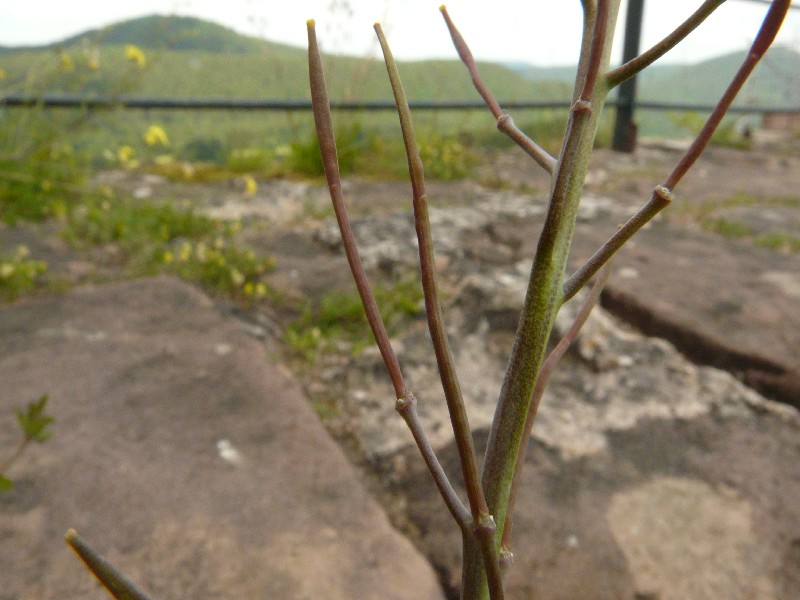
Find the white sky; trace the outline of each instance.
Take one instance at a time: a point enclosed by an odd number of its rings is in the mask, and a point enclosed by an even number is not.
[[[0,4],[0,45],[28,45],[49,43],[80,32],[130,18],[154,13],[191,15],[221,23],[243,33],[304,47],[306,43],[305,20],[314,17],[323,50],[359,55],[375,54],[373,23],[381,20],[396,58],[415,59],[436,57],[455,58],[455,53],[438,10],[441,0],[215,0],[136,0],[132,3],[113,0],[3,0]],[[448,10],[478,59],[497,61],[522,61],[540,65],[559,65],[575,63],[580,30],[580,2],[576,0],[449,0]],[[678,46],[666,59],[671,62],[692,62],[748,46],[766,11],[767,5],[741,0],[729,0],[712,15],[695,34]],[[701,0],[646,0],[642,48],[648,47],[673,28],[701,4]],[[800,50],[800,10],[791,10],[777,42]],[[619,20],[623,23],[626,4],[623,0]],[[622,36],[617,36],[619,54]]]

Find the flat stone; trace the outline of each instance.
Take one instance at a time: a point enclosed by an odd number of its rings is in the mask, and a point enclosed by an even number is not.
[[[434,572],[409,541],[396,532],[363,487],[340,449],[324,430],[299,389],[265,347],[230,318],[223,318],[206,296],[190,286],[168,277],[77,289],[65,295],[26,301],[0,308],[0,409],[0,448],[11,449],[19,437],[11,408],[49,393],[49,410],[55,417],[52,440],[32,448],[7,473],[16,482],[13,491],[0,495],[0,595],[5,599],[108,598],[61,539],[70,526],[154,598],[398,599],[443,598]]]

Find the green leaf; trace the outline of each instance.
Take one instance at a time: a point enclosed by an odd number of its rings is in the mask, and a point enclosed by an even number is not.
[[[16,415],[20,426],[26,438],[42,443],[51,437],[51,432],[46,428],[55,421],[53,417],[45,414],[45,410],[48,399],[48,395],[43,395],[38,400],[28,403],[26,410],[16,409]]]
[[[14,485],[13,481],[2,475],[0,475],[0,493],[10,491]]]

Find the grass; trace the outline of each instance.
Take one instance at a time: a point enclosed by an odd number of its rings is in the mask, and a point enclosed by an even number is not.
[[[358,293],[337,291],[326,294],[315,304],[306,306],[300,317],[288,325],[284,334],[284,341],[294,354],[310,363],[315,362],[319,355],[345,346],[354,353],[358,353],[373,342]],[[419,282],[409,274],[397,278],[393,283],[376,285],[374,289],[377,303],[390,334],[396,332],[422,312],[423,293]]]
[[[0,254],[0,298],[6,301],[14,300],[24,293],[34,289],[37,285],[41,275],[47,270],[47,264],[43,261],[32,259],[28,248],[23,245],[19,245],[12,254]]]
[[[76,247],[105,246],[119,250],[113,255],[133,274],[145,274],[162,272],[172,273],[187,280],[197,282],[209,291],[247,300],[259,299],[267,296],[267,286],[260,278],[274,266],[273,258],[256,255],[251,249],[239,247],[233,239],[241,224],[226,224],[195,213],[191,207],[176,207],[170,204],[160,204],[127,198],[117,199],[112,197],[89,199],[68,214],[63,236]]]
[[[698,207],[682,206],[683,213],[687,212],[700,223],[704,230],[718,234],[731,239],[747,240],[757,246],[776,251],[792,253],[800,252],[800,237],[784,231],[777,231],[764,234],[757,234],[751,225],[729,218],[712,216],[721,210],[739,207],[757,206],[762,207],[784,207],[800,210],[800,198],[771,198],[761,199],[748,194],[738,194],[728,199],[717,202],[708,203]]]

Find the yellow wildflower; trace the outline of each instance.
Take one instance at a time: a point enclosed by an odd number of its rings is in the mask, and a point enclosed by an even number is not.
[[[243,274],[239,270],[235,268],[231,268],[230,273],[231,280],[235,287],[239,287],[245,282],[245,278]]]
[[[260,282],[255,286],[255,293],[257,297],[264,297],[266,294],[266,286],[264,283]]]
[[[2,80],[6,78],[7,74],[5,70],[1,68],[0,69],[0,80]]]
[[[164,264],[170,264],[174,261],[174,256],[172,252],[170,251],[165,251],[163,254],[162,261],[163,259]]]
[[[247,282],[243,287],[243,291],[245,295],[250,296],[252,296],[254,292],[254,284],[251,282]]]
[[[66,52],[63,51],[59,53],[59,67],[61,71],[65,73],[70,72],[74,70],[74,63],[70,55]]]
[[[140,68],[145,68],[147,63],[146,57],[143,51],[137,46],[132,44],[127,44],[124,49],[124,53],[125,59],[136,64]]]
[[[10,277],[14,272],[14,267],[12,263],[5,263],[0,264],[0,278],[5,279]]]
[[[126,164],[133,160],[135,157],[135,150],[131,147],[127,145],[123,145],[118,148],[117,153],[117,157],[120,162]]]
[[[251,197],[255,194],[258,188],[257,182],[255,180],[251,175],[244,175],[243,179],[245,188],[245,196]]]
[[[178,257],[180,262],[187,262],[191,255],[192,245],[188,242],[184,242],[181,246]]]
[[[143,135],[143,138],[147,145],[152,147],[158,144],[165,146],[169,145],[169,141],[166,132],[161,126],[151,124]]]

